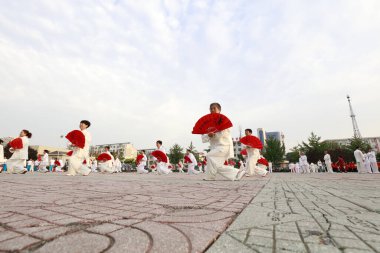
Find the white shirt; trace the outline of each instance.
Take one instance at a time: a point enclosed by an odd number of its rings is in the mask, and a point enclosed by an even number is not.
[[[4,149],[3,145],[0,144],[0,163],[4,163]]]
[[[23,148],[21,149],[16,149],[13,154],[11,158],[9,159],[23,159],[27,160],[28,158],[28,146],[29,142],[28,137],[24,136],[25,137],[20,137],[22,140],[23,144]]]
[[[364,160],[364,156],[362,152],[358,149],[357,148],[354,152],[354,154],[356,162],[363,162]]]
[[[331,163],[331,158],[329,154],[325,154],[324,159],[326,164],[327,163]]]
[[[191,153],[190,152],[188,156],[191,161],[192,165],[197,165],[197,162],[195,156]]]
[[[302,155],[300,158],[300,165],[307,165],[308,164],[307,157],[306,155]]]
[[[229,129],[226,129],[216,133],[215,134],[214,136],[210,138],[208,135],[202,135],[202,142],[204,143],[209,142],[212,150],[220,146],[228,146],[229,148],[228,158],[234,158],[234,154],[232,136],[231,138],[230,129],[232,128],[227,128]]]
[[[89,151],[91,140],[92,142],[92,137],[90,133],[89,133],[87,129],[83,129],[85,130],[82,130],[83,135],[84,133],[85,139],[85,145],[83,149],[87,151]]]
[[[372,151],[368,153],[368,155],[370,162],[374,162],[375,164],[377,162],[376,157],[376,155],[374,151]]]

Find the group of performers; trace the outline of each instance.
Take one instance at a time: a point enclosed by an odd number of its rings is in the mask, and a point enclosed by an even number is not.
[[[298,163],[290,163],[289,168],[292,173],[310,173],[323,172],[334,173],[334,169],[337,171],[344,173],[351,171],[357,170],[358,173],[379,173],[378,166],[376,159],[376,155],[374,150],[364,154],[358,147],[354,152],[354,156],[356,161],[356,165],[354,162],[345,163],[343,156],[338,156],[338,160],[333,164],[330,154],[326,151],[324,152],[325,154],[323,158],[324,164],[319,160],[316,164],[312,163],[308,163],[307,157],[304,152],[300,152],[300,157]]]
[[[228,163],[229,159],[234,157],[232,137],[230,132],[232,124],[227,117],[221,114],[221,104],[213,103],[209,107],[210,113],[199,119],[193,130],[193,134],[201,134],[202,142],[210,144],[210,151],[206,154],[205,163],[199,166],[200,170],[194,168],[199,164],[190,150],[186,150],[185,159],[177,164],[178,171],[183,172],[184,162],[188,168],[188,174],[198,174],[204,170],[205,174],[204,180],[215,180],[218,175],[233,181],[241,179],[244,175],[249,176],[258,175],[263,177],[267,175],[267,168],[271,169],[271,165],[260,153],[263,144],[256,137],[252,136],[252,129],[245,129],[245,136],[239,140],[246,145],[246,163],[240,162],[239,168],[235,168],[232,164]],[[103,154],[99,155],[98,160],[91,161],[89,153],[92,137],[88,130],[91,124],[88,120],[82,120],[79,125],[79,130],[72,131],[66,137],[72,144],[72,149],[68,162],[68,176],[83,175],[88,175],[91,171],[95,172],[98,168],[100,172],[107,173],[121,172],[121,163],[119,159],[114,159],[107,146]],[[19,137],[12,140],[9,144],[12,156],[6,161],[7,173],[25,174],[28,170],[34,171],[33,167],[38,167],[38,171],[43,172],[52,171],[52,167],[57,171],[62,171],[63,162],[57,159],[49,163],[48,151],[44,150],[44,157],[33,163],[28,161],[28,152],[29,140],[32,136],[31,132],[25,129],[20,132]],[[357,148],[354,153],[358,173],[379,173],[374,151],[364,154]],[[170,163],[160,139],[156,142],[157,150],[152,153],[155,163],[152,169],[159,174],[168,174],[172,172],[173,167]],[[291,172],[302,173],[319,172],[323,166],[321,160],[316,164],[308,163],[306,155],[301,152],[298,163],[289,165]],[[340,156],[337,163],[333,164],[330,156],[326,150],[324,158],[326,168],[328,172],[333,173],[333,165],[338,167],[341,171],[347,172],[348,166]],[[137,156],[137,173],[144,174],[149,172],[146,168],[148,161],[144,150]],[[5,162],[3,147],[0,142],[0,164]],[[213,126],[205,129],[209,123],[215,121]]]

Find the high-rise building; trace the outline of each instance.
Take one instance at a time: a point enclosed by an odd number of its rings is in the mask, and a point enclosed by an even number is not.
[[[264,146],[265,146],[267,139],[272,138],[276,139],[276,140],[280,141],[280,143],[284,144],[284,135],[283,133],[279,131],[267,132],[262,128],[258,128],[257,131],[257,136],[260,140]]]
[[[266,133],[264,129],[262,128],[258,128],[257,131],[257,137],[259,138],[263,145],[265,145],[266,141]]]

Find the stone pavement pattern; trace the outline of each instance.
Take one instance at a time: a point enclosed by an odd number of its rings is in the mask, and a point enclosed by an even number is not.
[[[207,253],[226,252],[324,252],[329,253],[342,252],[346,253],[355,252],[380,252],[380,174],[347,174],[315,174],[307,175],[273,174],[270,181],[212,246],[208,249]]]
[[[68,177],[59,173],[12,175],[1,173],[0,178],[0,252],[153,252],[201,252],[205,251],[268,182],[269,178],[250,178],[240,182],[220,181],[201,181],[202,175],[193,176],[176,173],[164,176],[150,174],[142,175],[126,173],[107,175],[91,174],[87,177]]]

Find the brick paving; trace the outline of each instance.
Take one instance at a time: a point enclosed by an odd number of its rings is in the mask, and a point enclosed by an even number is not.
[[[270,179],[250,178],[240,182],[222,181],[202,181],[202,175],[187,175],[176,173],[161,176],[152,174],[144,175],[125,173],[108,175],[92,174],[86,177],[70,177],[57,173],[14,175],[0,173],[0,252],[167,252],[204,252],[226,229]]]
[[[282,174],[273,174],[270,180],[262,190],[209,249],[207,253],[226,252],[322,252],[330,253],[341,252],[345,253],[356,252],[380,252],[380,174],[360,174],[355,173],[343,174],[318,174],[300,175]]]
[[[185,252],[333,252],[380,252],[380,175],[338,174],[313,174],[307,175],[273,174],[265,178],[244,178],[241,182],[219,181],[201,181],[202,175],[185,175],[176,173],[169,175],[140,175],[129,173],[108,175],[92,174],[87,177],[68,177],[58,173],[15,175],[8,175],[1,173],[0,178],[1,189],[0,198],[0,252]]]

